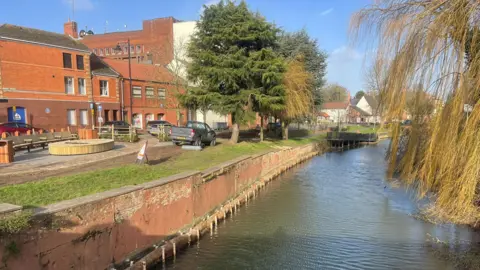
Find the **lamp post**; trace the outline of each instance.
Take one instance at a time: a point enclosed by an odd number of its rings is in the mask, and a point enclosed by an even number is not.
[[[130,40],[128,37],[127,42],[119,42],[115,48],[113,49],[116,51],[122,51],[122,49],[121,45],[125,46],[125,44],[127,45],[128,53],[128,66],[130,91],[130,121],[133,126],[133,88],[132,84],[131,65],[131,51]],[[122,119],[123,117],[124,111],[124,107],[123,98],[122,100]]]

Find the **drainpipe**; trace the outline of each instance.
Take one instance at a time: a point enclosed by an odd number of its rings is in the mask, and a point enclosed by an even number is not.
[[[121,76],[120,79],[120,84],[121,88],[120,92],[121,114],[121,120],[124,121],[125,121],[124,116],[124,80]]]

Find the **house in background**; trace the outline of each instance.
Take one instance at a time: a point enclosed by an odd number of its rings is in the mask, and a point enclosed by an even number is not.
[[[349,102],[327,102],[322,105],[322,107],[321,112],[322,112],[328,115],[329,117],[330,122],[335,123],[343,123],[347,122],[348,118],[348,109],[350,105]]]
[[[348,115],[349,121],[351,123],[381,123],[381,118],[379,109],[379,105],[377,100],[374,96],[370,95],[365,95],[359,99],[351,99]]]

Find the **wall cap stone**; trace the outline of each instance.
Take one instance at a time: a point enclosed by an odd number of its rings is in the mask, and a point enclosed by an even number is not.
[[[122,195],[138,190],[143,188],[139,186],[125,186],[123,187],[103,192],[85,196],[52,204],[45,207],[40,207],[36,209],[34,214],[35,216],[40,215],[51,214],[69,209],[75,208],[87,204],[92,203]]]
[[[0,214],[4,214],[20,210],[24,207],[20,206],[7,203],[0,203]]]
[[[201,173],[198,171],[189,171],[181,173],[174,175],[165,177],[158,180],[151,181],[141,184],[137,186],[140,187],[144,189],[148,189],[156,187],[170,183],[181,179],[190,177]]]

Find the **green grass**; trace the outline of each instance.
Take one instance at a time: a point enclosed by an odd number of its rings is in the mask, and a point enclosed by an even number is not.
[[[234,145],[224,144],[213,147],[208,147],[201,151],[191,151],[185,152],[175,158],[155,166],[141,165],[132,165],[103,170],[98,170],[69,176],[48,178],[41,181],[9,186],[0,188],[0,203],[8,203],[25,206],[42,206],[57,202],[113,189],[128,185],[135,185],[143,183],[190,170],[203,170],[213,166],[244,155],[248,155],[260,153],[281,146],[297,146],[313,142],[317,142],[323,139],[324,134],[317,136],[299,139],[293,139],[285,141],[268,141],[261,143],[248,143],[244,142]]]
[[[378,126],[374,128],[372,127],[374,126],[348,126],[347,128],[347,132],[352,132],[356,133],[358,131],[365,134],[368,133],[375,133],[377,132],[379,128]]]

